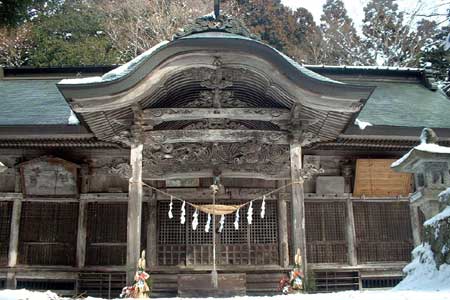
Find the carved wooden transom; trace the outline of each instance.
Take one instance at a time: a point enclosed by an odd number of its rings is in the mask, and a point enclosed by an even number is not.
[[[149,178],[156,178],[167,177],[177,178],[177,175],[183,174],[182,178],[191,175],[194,177],[211,177],[213,169],[219,169],[225,176],[239,173],[239,177],[247,174],[247,177],[257,177],[271,179],[289,177],[290,172],[289,153],[289,146],[283,145],[261,144],[251,142],[247,143],[188,143],[164,144],[156,147],[146,146],[143,153],[143,167],[144,177]]]

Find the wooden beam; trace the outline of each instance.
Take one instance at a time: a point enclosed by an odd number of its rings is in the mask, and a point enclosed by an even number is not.
[[[78,268],[82,268],[85,266],[86,246],[87,222],[86,211],[87,201],[80,199],[79,205],[78,222],[77,240],[76,257],[76,263]]]
[[[143,111],[143,120],[152,122],[150,124],[159,124],[163,122],[173,121],[188,120],[211,119],[222,119],[245,120],[272,121],[285,121],[290,120],[291,114],[290,110],[286,109],[268,108],[187,108],[162,108],[160,109],[147,109]]]
[[[357,264],[356,239],[355,224],[354,219],[353,204],[350,198],[348,198],[346,202],[347,217],[346,224],[347,241],[348,255],[348,261],[349,265],[354,266],[358,265]]]
[[[306,277],[307,276],[306,271],[307,257],[306,248],[305,225],[304,191],[303,186],[303,178],[301,173],[302,167],[302,149],[300,143],[294,141],[290,146],[291,169],[292,191],[291,213],[292,219],[292,223],[291,227],[292,233],[293,252],[290,256],[295,256],[297,249],[300,249],[303,265],[303,271]]]
[[[278,199],[277,203],[278,207],[278,221],[279,243],[279,247],[280,267],[289,267],[289,249],[288,234],[287,211],[287,199],[284,197],[290,195],[285,192],[287,188],[283,188],[278,195]],[[285,186],[286,181],[278,181]]]
[[[15,267],[17,263],[18,253],[19,235],[20,223],[22,204],[22,199],[15,199],[13,205],[12,215],[11,219],[10,236],[9,246],[8,259],[8,267]]]
[[[129,182],[129,193],[127,219],[127,283],[131,284],[133,280],[137,265],[138,260],[140,256],[141,219],[143,194],[142,183],[142,158],[143,144],[139,143],[134,143],[131,145],[130,156],[130,162],[132,169],[132,176]]]
[[[289,144],[287,132],[275,131],[249,130],[219,130],[213,129],[211,130],[167,130],[149,131],[145,133],[146,143],[154,144],[181,143],[191,143],[212,142],[219,143],[223,142],[227,143],[232,142],[247,142],[252,141],[260,143],[275,144]]]

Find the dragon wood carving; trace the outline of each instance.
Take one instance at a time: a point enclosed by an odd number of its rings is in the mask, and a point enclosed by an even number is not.
[[[155,147],[145,147],[143,153],[143,165],[144,173],[157,177],[167,174],[205,171],[217,167],[222,170],[260,173],[271,176],[275,176],[286,173],[289,174],[290,163],[289,158],[289,148],[287,145],[265,144],[249,143],[190,143],[168,144]]]

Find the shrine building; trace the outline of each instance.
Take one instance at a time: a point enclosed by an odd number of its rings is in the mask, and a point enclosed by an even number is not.
[[[213,263],[213,230],[215,234],[216,263],[219,276],[219,293],[234,288],[245,294],[277,294],[279,280],[292,269],[295,253],[300,250],[307,275],[311,274],[317,291],[354,290],[395,286],[403,277],[402,268],[410,261],[412,249],[421,242],[424,211],[410,205],[410,195],[421,186],[420,180],[408,174],[395,172],[390,165],[417,144],[423,127],[434,128],[442,146],[450,146],[450,100],[438,89],[428,70],[409,68],[303,66],[257,39],[238,21],[226,16],[200,18],[169,41],[161,43],[124,65],[116,67],[0,68],[0,162],[5,166],[0,176],[0,287],[51,290],[64,295],[85,294],[108,298],[116,297],[133,274],[141,251],[145,249],[148,270],[153,279],[153,296],[187,295],[198,287],[189,283],[210,274]],[[248,204],[240,209],[239,229],[235,228],[236,212],[225,216],[222,229],[218,230],[220,216],[214,216],[216,228],[205,232],[208,214],[199,212],[197,230],[192,229],[194,206],[186,204],[184,225],[181,220],[183,200],[191,204],[212,204],[212,180],[218,181],[220,189],[215,196],[216,204],[237,205],[253,200],[253,222],[247,223]],[[265,204],[265,218],[259,217],[263,199]]]

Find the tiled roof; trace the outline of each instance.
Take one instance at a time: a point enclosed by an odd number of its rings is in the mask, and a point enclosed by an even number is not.
[[[70,113],[70,108],[58,90],[55,84],[60,80],[54,80],[9,79],[5,80],[0,80],[0,125],[33,125],[56,124],[67,124]]]
[[[374,125],[416,127],[450,128],[450,118],[447,114],[450,110],[450,100],[442,92],[429,90],[419,82],[372,81],[365,79],[360,80],[356,74],[354,80],[346,77],[345,83],[378,86],[358,116],[360,120],[369,122]],[[57,79],[6,79],[0,81],[0,125],[33,125],[56,124],[66,124],[70,114],[70,108],[56,87]]]
[[[358,116],[358,119],[369,122],[376,126],[377,125],[415,127],[450,128],[450,119],[449,115],[450,109],[450,99],[444,94],[440,90],[434,91],[428,89],[419,83],[371,82],[377,87]],[[360,82],[363,84],[368,84],[368,82]]]

